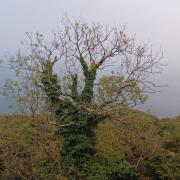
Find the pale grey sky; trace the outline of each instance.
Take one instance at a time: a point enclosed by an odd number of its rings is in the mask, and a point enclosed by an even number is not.
[[[174,116],[180,113],[180,35],[180,0],[0,0],[0,52],[9,52],[13,54],[20,46],[20,42],[24,37],[24,33],[28,31],[39,31],[49,36],[52,30],[58,26],[62,16],[66,11],[70,17],[73,16],[77,18],[81,17],[90,22],[98,22],[110,25],[127,25],[128,31],[136,34],[138,39],[143,41],[152,43],[156,47],[160,47],[163,49],[165,58],[164,61],[168,62],[168,66],[164,68],[164,72],[159,76],[154,79],[160,84],[166,84],[170,87],[162,89],[162,92],[151,96],[150,102],[143,106],[143,110],[150,109],[158,115],[165,116]],[[4,75],[4,72],[0,72],[0,76]],[[0,83],[3,83],[1,76],[0,78]]]

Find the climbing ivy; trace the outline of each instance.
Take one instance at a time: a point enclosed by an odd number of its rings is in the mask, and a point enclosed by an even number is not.
[[[99,122],[105,118],[96,113],[89,112],[87,107],[90,105],[93,106],[92,102],[93,94],[93,90],[94,82],[96,78],[97,67],[93,66],[89,68],[83,59],[81,59],[82,68],[84,73],[85,81],[85,85],[81,95],[78,95],[77,87],[78,83],[78,75],[71,75],[72,82],[70,86],[71,93],[71,97],[67,96],[63,96],[60,85],[57,79],[57,75],[44,73],[44,77],[42,79],[42,83],[45,91],[50,101],[54,104],[56,108],[55,112],[57,121],[57,128],[56,135],[63,138],[63,146],[60,151],[61,155],[61,162],[65,175],[71,180],[90,179],[94,179],[98,173],[99,169],[104,171],[103,165],[99,165],[103,168],[93,168],[96,163],[93,158],[96,152],[95,147],[95,133],[94,131]],[[109,177],[111,180],[110,176],[119,176],[115,174],[120,173],[115,171],[113,175],[108,168],[107,172],[100,178]],[[116,165],[116,169],[121,171],[121,166],[117,169],[117,164],[109,163],[109,167]],[[127,169],[127,174],[132,172],[131,168]],[[46,70],[45,72],[51,72]]]
[[[50,101],[55,104],[57,108],[56,111],[57,124],[59,125],[56,132],[57,135],[63,137],[64,142],[63,147],[61,150],[61,155],[62,157],[61,162],[64,169],[65,175],[71,179],[84,179],[87,175],[87,171],[91,165],[92,156],[94,155],[95,151],[94,144],[95,146],[95,136],[94,129],[102,118],[95,114],[89,112],[82,106],[79,105],[84,102],[90,101],[93,95],[92,89],[93,87],[93,82],[95,78],[95,71],[92,70],[87,73],[86,85],[81,97],[81,102],[77,97],[77,75],[72,77],[71,91],[73,102],[67,98],[61,98],[61,88],[57,81],[57,76],[53,75],[48,79],[45,75],[42,81],[44,86],[44,90],[46,93]],[[90,86],[87,86],[89,82]],[[93,74],[93,77],[90,75]]]

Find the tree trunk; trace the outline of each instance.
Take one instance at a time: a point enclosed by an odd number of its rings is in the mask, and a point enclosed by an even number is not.
[[[87,71],[89,72],[86,73],[85,80],[85,86],[82,92],[81,97],[82,102],[89,103],[93,102],[92,101],[93,96],[93,92],[94,82],[96,78],[96,71],[98,71],[94,68],[91,69]]]

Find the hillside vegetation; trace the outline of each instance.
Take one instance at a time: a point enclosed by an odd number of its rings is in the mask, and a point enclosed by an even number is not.
[[[91,179],[98,180],[105,179],[102,177],[107,177],[107,173],[112,171],[116,174],[119,174],[113,179],[126,179],[126,174],[132,173],[131,178],[136,179],[168,179],[173,180],[180,179],[180,117],[173,119],[165,119],[161,120],[154,116],[138,111],[127,109],[113,111],[106,120],[99,124],[96,130],[96,153],[93,158],[96,159],[95,166],[97,174],[92,174]],[[40,116],[35,118],[33,122],[30,117],[19,115],[14,115],[10,116],[0,116],[0,179],[4,180],[25,179],[51,180],[55,179],[63,180],[67,179],[63,174],[59,160],[61,159],[59,151],[61,148],[61,142],[55,135],[55,121],[51,119],[47,121]]]

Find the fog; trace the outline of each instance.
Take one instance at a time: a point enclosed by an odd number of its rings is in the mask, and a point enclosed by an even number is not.
[[[172,117],[180,114],[180,45],[180,0],[107,0],[75,0],[22,0],[0,0],[0,55],[2,59],[5,54],[14,54],[20,46],[20,42],[24,39],[24,32],[34,32],[38,31],[44,34],[49,38],[51,33],[60,24],[61,18],[64,13],[67,13],[69,17],[82,18],[89,22],[98,22],[103,24],[120,26],[126,24],[128,32],[135,34],[138,40],[152,44],[155,49],[161,48],[164,53],[163,63],[168,65],[164,67],[162,73],[152,78],[159,85],[166,85],[168,87],[158,88],[159,92],[150,95],[149,101],[144,105],[136,107],[145,111],[150,111],[161,117]],[[0,81],[1,87],[6,79],[13,77],[10,71],[2,68],[0,69]],[[0,98],[0,112],[7,112],[7,100]]]

